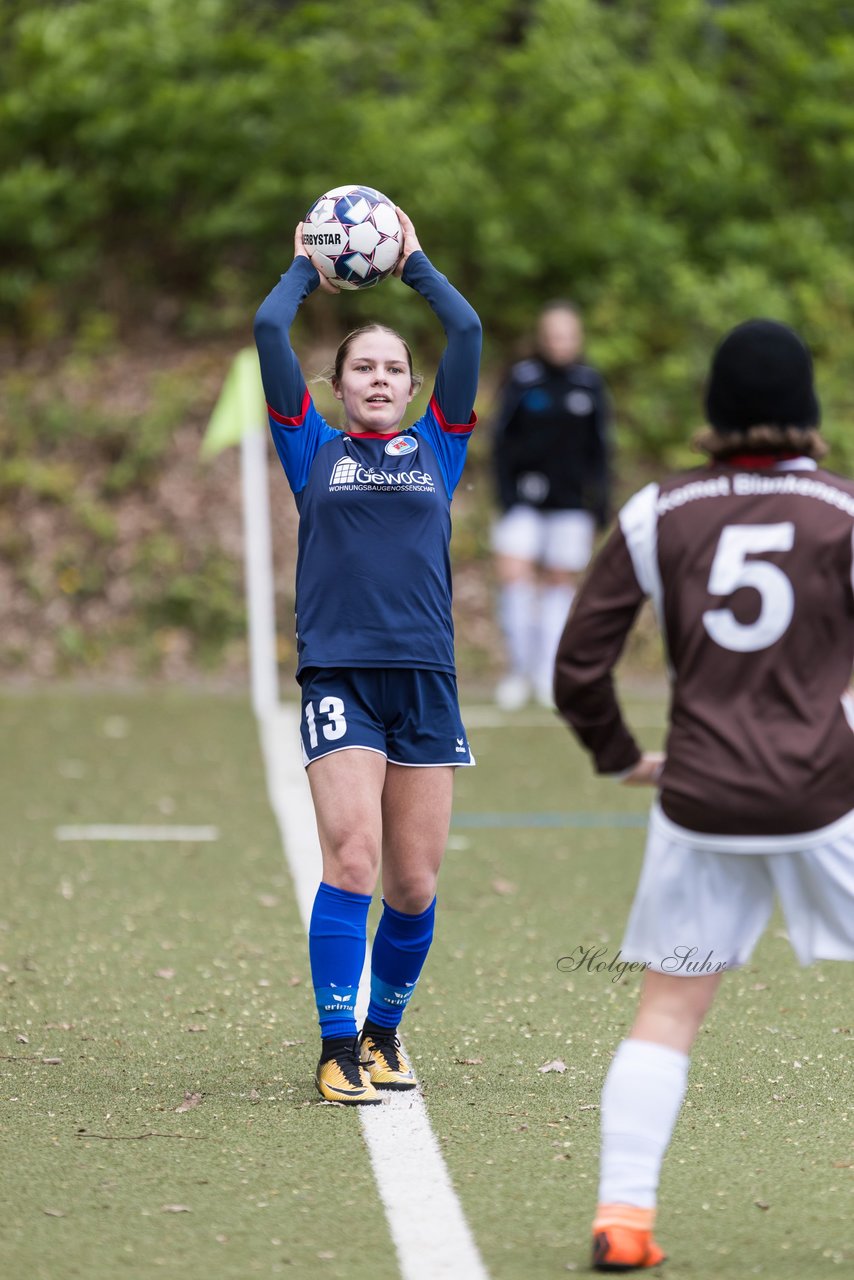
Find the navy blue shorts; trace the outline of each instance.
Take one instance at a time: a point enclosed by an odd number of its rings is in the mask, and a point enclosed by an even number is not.
[[[304,764],[308,764],[335,751],[358,748],[379,752],[391,763],[416,767],[474,765],[459,709],[455,675],[424,669],[312,668],[303,672],[301,730]]]

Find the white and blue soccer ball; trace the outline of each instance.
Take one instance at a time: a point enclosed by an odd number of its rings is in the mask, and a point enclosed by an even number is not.
[[[400,256],[403,245],[403,232],[393,203],[378,190],[366,186],[340,186],[325,193],[309,209],[303,225],[303,241],[313,265],[337,286],[346,289],[359,289],[373,286],[392,272]]]

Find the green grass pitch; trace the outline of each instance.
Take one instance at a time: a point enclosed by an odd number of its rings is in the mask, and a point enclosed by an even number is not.
[[[394,1278],[399,1272],[355,1114],[320,1104],[312,1085],[317,1036],[304,939],[265,788],[256,728],[243,701],[206,695],[50,693],[0,696],[0,801],[3,817],[0,917],[0,1116],[0,1274],[44,1280],[179,1277],[183,1280],[227,1280],[255,1276]],[[599,1090],[611,1053],[630,1023],[639,976],[557,968],[579,946],[616,952],[641,857],[646,795],[597,780],[565,731],[545,712],[504,727],[469,728],[479,767],[458,774],[456,817],[440,888],[437,940],[403,1030],[449,1170],[491,1277],[529,1280],[585,1271],[595,1190]],[[831,1276],[852,1262],[852,1035],[854,970],[835,963],[799,970],[776,920],[746,971],[730,976],[694,1052],[688,1098],[664,1171],[659,1222],[670,1280]],[[57,825],[101,823],[215,824],[221,838],[198,844],[61,843],[53,835]],[[649,746],[660,743],[661,705],[638,696],[629,707]],[[547,825],[552,814],[590,815],[586,826]],[[513,814],[513,826],[495,824],[495,813]],[[557,1059],[566,1071],[537,1071]]]

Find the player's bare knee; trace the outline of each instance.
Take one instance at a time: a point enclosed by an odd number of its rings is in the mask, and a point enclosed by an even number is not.
[[[380,856],[375,840],[367,836],[356,833],[349,834],[331,848],[327,848],[324,853],[324,878],[335,877],[332,881],[336,886],[351,892],[360,893],[371,893],[375,883]]]
[[[436,878],[420,876],[403,879],[395,879],[391,884],[384,880],[383,891],[385,900],[396,910],[404,914],[417,915],[426,910],[434,899],[436,891]]]

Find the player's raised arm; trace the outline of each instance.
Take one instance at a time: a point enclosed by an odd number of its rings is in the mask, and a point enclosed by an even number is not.
[[[292,490],[299,502],[317,452],[324,442],[336,435],[314,408],[296,356],[290,344],[289,330],[301,303],[318,285],[328,291],[337,292],[333,285],[322,279],[308,257],[302,239],[302,224],[298,224],[295,232],[294,261],[279,283],[263,302],[255,317],[254,330],[273,441]]]
[[[482,340],[482,330],[479,318],[469,303],[432,264],[422,250],[412,222],[399,207],[397,211],[404,233],[404,247],[396,272],[406,284],[425,298],[441,322],[447,336],[447,344],[438,368],[433,395],[446,422],[453,424],[468,424],[472,416],[477,388]]]
[[[296,226],[293,263],[261,305],[255,316],[254,331],[265,394],[269,408],[282,418],[296,418],[302,413],[306,386],[296,355],[291,347],[289,332],[299,307],[306,297],[319,286],[326,291],[337,292],[333,285],[322,279],[310,260],[303,244],[301,223]]]

